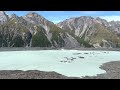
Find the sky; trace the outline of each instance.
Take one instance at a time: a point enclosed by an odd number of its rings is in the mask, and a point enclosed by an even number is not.
[[[30,12],[36,12],[44,17],[50,21],[54,22],[55,23],[61,22],[62,21],[66,19],[70,19],[68,18],[75,17],[86,16],[99,17],[105,19],[108,21],[112,21],[112,20],[116,21],[120,21],[120,11],[5,11],[6,13],[10,15],[11,14],[15,14],[19,16],[23,16]]]

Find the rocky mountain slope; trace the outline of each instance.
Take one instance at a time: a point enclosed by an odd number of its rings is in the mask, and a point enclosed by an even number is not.
[[[70,48],[89,47],[96,47],[94,48],[101,47],[120,47],[120,23],[119,21],[115,22],[116,21],[107,22],[106,20],[99,18],[100,17],[95,18],[88,16],[84,16],[72,18],[66,20],[57,24],[55,24],[52,22],[46,19],[42,16],[34,12],[31,12],[24,16],[22,16],[20,17],[14,14],[10,15],[7,15],[4,11],[0,11],[0,47],[55,47],[59,48],[61,47]]]
[[[105,20],[98,17],[96,18],[94,18],[90,16],[80,16],[82,17],[71,18],[57,24],[57,26],[65,30],[67,30],[72,31],[75,37],[79,37],[80,39],[79,39],[81,43],[81,39],[84,41],[88,42],[91,45],[95,47],[119,47],[120,45],[120,23],[119,21],[115,22],[115,21],[108,22]]]
[[[27,46],[36,47],[69,47],[80,47],[80,45],[78,41],[67,32],[66,32],[60,28],[56,26],[53,22],[49,21],[40,15],[36,14],[38,13],[32,12],[29,13],[25,16],[19,17],[16,15],[15,14],[8,16],[5,12],[1,11],[0,14],[0,22],[3,22],[0,25],[0,47],[29,47]]]

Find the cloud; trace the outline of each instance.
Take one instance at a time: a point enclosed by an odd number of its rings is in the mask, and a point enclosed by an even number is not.
[[[110,16],[99,16],[100,18],[105,19],[108,21],[120,21],[120,16],[117,16],[114,15]]]

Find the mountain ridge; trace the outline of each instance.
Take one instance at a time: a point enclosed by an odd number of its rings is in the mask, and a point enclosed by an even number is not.
[[[9,15],[7,15],[4,11],[0,11],[0,47],[54,47],[58,48],[63,47],[71,48],[88,47],[93,47],[97,48],[106,47],[115,48],[120,46],[120,24],[118,20],[117,22],[115,21],[107,22],[107,20],[102,19],[98,17],[96,18],[89,16],[74,17],[65,20],[56,24],[48,20],[42,16],[35,12],[31,12],[27,14],[24,16],[20,16],[20,17],[15,14]]]
[[[57,26],[65,30],[68,29],[74,31],[74,35],[80,37],[81,39],[84,35],[84,41],[86,38],[90,40],[89,44],[90,43],[92,43],[92,44],[95,48],[96,44],[98,47],[102,47],[100,45],[102,42],[103,44],[105,40],[104,39],[108,38],[108,37],[112,39],[110,40],[114,41],[120,37],[116,35],[120,33],[120,29],[119,28],[120,24],[115,22],[114,20],[115,23],[111,24],[111,22],[107,22],[107,20],[102,19],[98,17],[96,18],[94,18],[90,16],[89,17],[87,16],[81,16],[83,17],[72,18],[68,19],[57,24]],[[98,37],[97,35],[96,39],[91,39],[94,38],[95,34],[99,34],[99,39],[97,39]],[[107,35],[106,36],[105,35],[103,39],[103,37],[102,33],[103,34]],[[112,40],[114,36],[115,37],[117,37],[113,40]],[[113,47],[113,44],[112,46],[110,45],[109,47]],[[100,31],[101,31],[102,29],[102,32],[97,32]],[[110,33],[111,35],[112,37],[110,37]],[[118,45],[118,42],[117,43]]]

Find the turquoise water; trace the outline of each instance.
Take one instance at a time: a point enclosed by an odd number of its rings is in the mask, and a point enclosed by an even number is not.
[[[106,71],[99,68],[101,64],[112,61],[120,61],[120,52],[118,51],[89,51],[71,50],[41,50],[39,51],[10,51],[0,52],[0,70],[24,70],[24,71],[28,70],[32,70],[49,71],[54,71],[61,74],[68,76],[76,77],[89,76],[96,76],[94,75],[105,73]],[[75,58],[72,60],[68,60],[66,59],[71,59],[69,58]],[[80,58],[83,57],[85,58]]]

